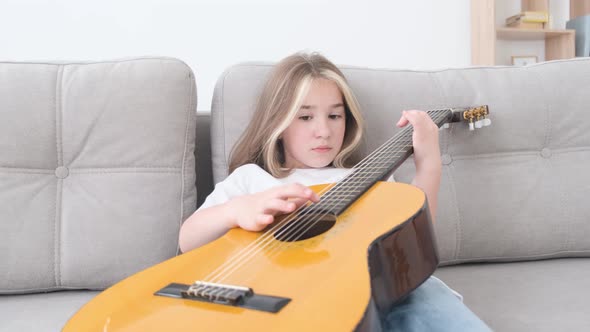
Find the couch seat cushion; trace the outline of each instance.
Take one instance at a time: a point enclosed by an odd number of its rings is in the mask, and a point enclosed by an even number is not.
[[[0,321],[0,332],[24,331],[47,332],[60,331],[70,317],[87,302],[99,293],[95,291],[62,291],[42,294],[12,295],[0,295],[0,311],[2,319]]]
[[[588,308],[588,300],[590,293],[590,258],[569,258],[526,262],[458,265],[439,268],[434,274],[464,296],[464,302],[483,320],[493,329],[499,331],[590,331],[590,314]]]

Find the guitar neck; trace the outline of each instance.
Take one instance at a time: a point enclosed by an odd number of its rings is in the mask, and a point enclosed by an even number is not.
[[[351,173],[339,182],[322,196],[322,201],[316,204],[314,208],[323,211],[328,211],[336,216],[341,213],[360,196],[364,193],[378,181],[386,180],[413,152],[412,139],[413,130],[411,126],[407,126],[356,165],[353,168]],[[435,124],[439,127],[447,123],[458,121],[455,117],[461,115],[451,109],[439,109],[426,112],[432,119]]]

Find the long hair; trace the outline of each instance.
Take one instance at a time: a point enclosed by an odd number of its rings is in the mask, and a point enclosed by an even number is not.
[[[354,152],[361,142],[364,129],[364,123],[358,103],[343,74],[334,64],[318,53],[296,53],[280,61],[274,68],[260,95],[252,120],[230,153],[229,173],[233,172],[236,168],[249,163],[255,163],[275,177],[280,178],[289,174],[292,169],[284,168],[285,156],[280,137],[284,130],[288,127],[295,117],[308,92],[313,80],[322,78],[335,82],[343,96],[345,109],[346,119],[345,135],[342,147],[332,163],[336,167],[352,167],[357,160]]]

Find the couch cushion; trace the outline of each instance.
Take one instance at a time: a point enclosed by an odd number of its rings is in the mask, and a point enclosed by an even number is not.
[[[42,294],[10,295],[0,295],[0,310],[2,319],[0,321],[0,332],[27,331],[43,332],[45,331],[49,332],[60,331],[70,317],[82,307],[86,303],[99,293],[95,291],[62,291]]]
[[[135,272],[176,255],[179,224],[195,210],[196,201],[194,152],[196,98],[194,78],[190,68],[182,62],[172,58],[140,58],[96,63],[28,63],[0,62],[0,263],[0,293],[20,293],[71,288],[102,289]]]
[[[435,274],[441,279],[464,296],[464,303],[496,331],[590,331],[590,316],[588,312],[588,291],[590,287],[590,258],[571,258],[569,259],[556,259],[531,262],[523,262],[499,264],[469,264],[439,268]]]
[[[403,109],[428,109],[486,104],[490,107],[493,126],[470,132],[464,122],[441,132],[441,148],[444,164],[435,229],[442,264],[476,261],[503,261],[574,256],[588,256],[590,252],[590,204],[586,203],[586,194],[590,190],[590,129],[590,113],[586,110],[590,102],[590,58],[548,62],[525,67],[476,67],[431,71],[381,70],[341,66],[356,94],[366,118],[368,128],[364,153],[370,152],[398,131],[395,125]],[[226,178],[229,153],[252,115],[257,97],[273,64],[246,63],[230,67],[219,80],[214,95],[211,121],[214,182]],[[410,158],[395,174],[397,181],[410,182],[413,176],[413,163]]]

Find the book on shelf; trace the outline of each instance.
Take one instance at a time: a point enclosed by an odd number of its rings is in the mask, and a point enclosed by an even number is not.
[[[542,11],[524,11],[512,16],[511,16],[506,19],[506,24],[508,25],[513,24],[518,22],[527,23],[547,23],[549,20],[549,16],[548,12]]]
[[[543,29],[544,27],[544,23],[533,22],[531,23],[527,22],[523,22],[519,20],[506,25],[509,27],[523,29]]]

